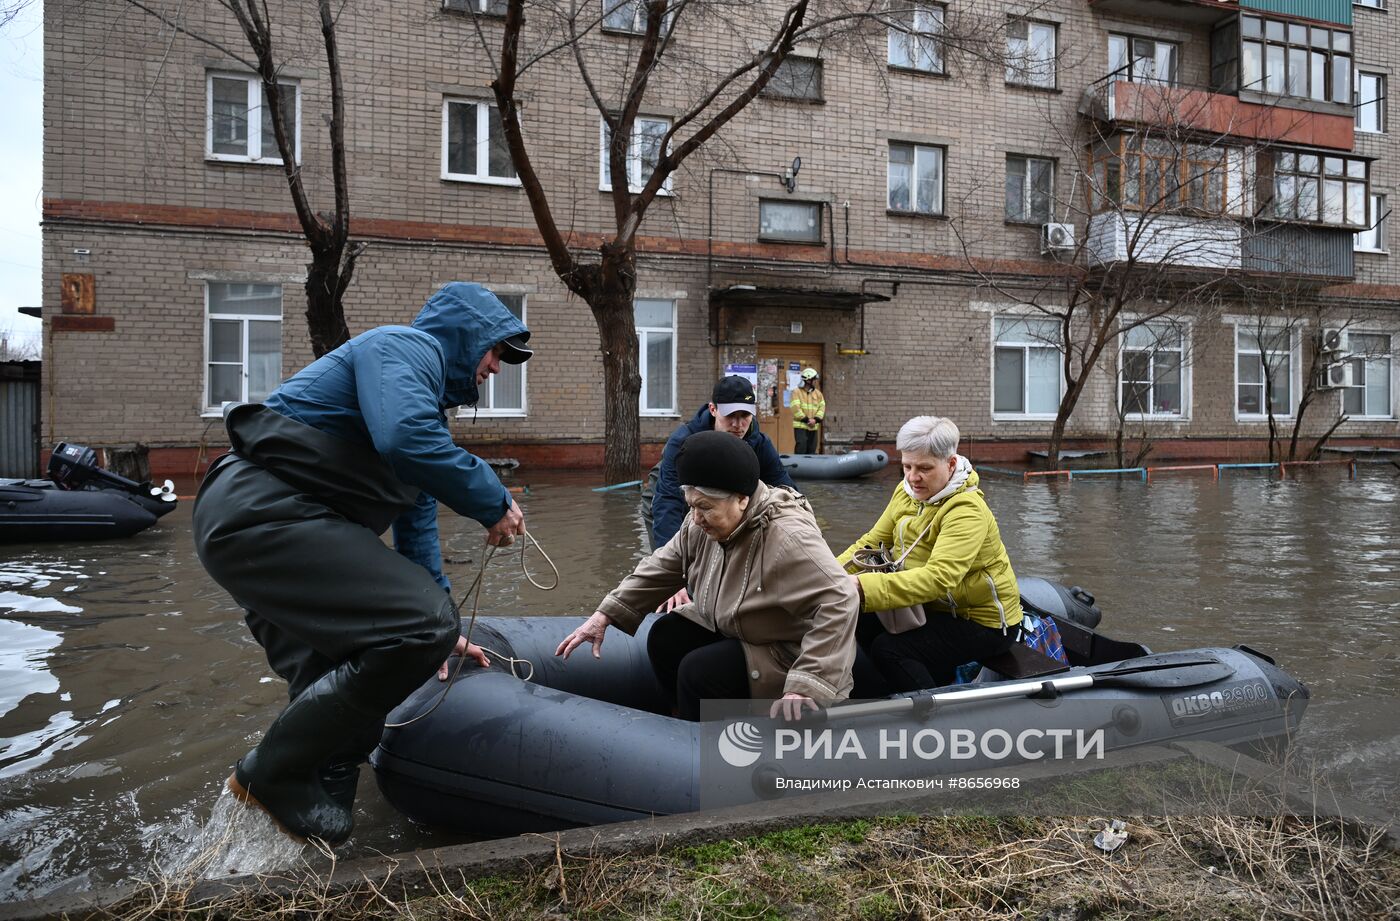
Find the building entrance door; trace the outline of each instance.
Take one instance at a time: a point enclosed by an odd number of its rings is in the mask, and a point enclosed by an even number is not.
[[[792,453],[795,443],[792,414],[790,406],[792,391],[800,386],[800,374],[803,369],[813,366],[821,376],[823,347],[821,343],[760,343],[757,348],[758,382],[756,397],[758,404],[760,431],[771,439],[780,453]],[[821,450],[820,439],[817,450]]]

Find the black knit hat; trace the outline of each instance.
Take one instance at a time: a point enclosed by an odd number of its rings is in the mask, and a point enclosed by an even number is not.
[[[681,485],[719,489],[746,496],[752,495],[759,481],[759,465],[755,452],[743,439],[724,432],[711,430],[693,434],[683,442],[676,463],[677,473]]]

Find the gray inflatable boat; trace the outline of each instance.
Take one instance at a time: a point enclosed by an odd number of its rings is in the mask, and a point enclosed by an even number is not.
[[[914,744],[916,756],[882,763],[885,772],[915,780],[1039,760],[1049,739],[1082,747],[1086,731],[1098,732],[1099,747],[1110,751],[1191,739],[1235,745],[1273,744],[1296,729],[1309,692],[1266,657],[1245,647],[1203,649],[1155,655],[1142,645],[1113,640],[1094,631],[1098,613],[1087,593],[1038,579],[1022,579],[1021,588],[1028,610],[1052,614],[1059,626],[1071,667],[1019,681],[985,667],[974,682],[871,702],[845,703],[793,725],[758,715],[691,724],[659,712],[662,698],[645,651],[650,617],[633,638],[611,629],[598,661],[584,647],[565,663],[552,655],[560,640],[581,621],[578,617],[478,617],[472,639],[494,653],[490,670],[468,663],[449,690],[434,676],[389,716],[388,723],[414,722],[386,731],[371,759],[381,791],[392,805],[416,823],[469,834],[515,834],[673,814],[785,795],[783,776],[796,775],[810,783],[833,783],[843,766],[802,761],[795,729],[856,728],[855,746],[889,745],[892,738]],[[957,756],[957,732],[975,732],[997,744]],[[502,656],[528,660],[534,671],[528,682],[512,673]],[[1023,742],[1034,734],[1042,751]]]
[[[868,449],[842,454],[780,454],[780,460],[794,479],[846,479],[865,475],[883,469],[889,462],[889,455],[882,450]]]

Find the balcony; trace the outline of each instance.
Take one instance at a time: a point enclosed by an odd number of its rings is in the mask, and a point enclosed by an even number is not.
[[[1263,225],[1246,236],[1242,246],[1242,268],[1249,272],[1331,279],[1350,279],[1354,277],[1354,230],[1282,223],[1271,225]]]
[[[1346,25],[1352,25],[1352,0],[1139,0],[1138,0],[1090,0],[1091,8],[1097,12],[1118,14],[1179,23],[1213,25],[1226,16],[1237,13],[1242,9],[1292,18],[1301,18]]]
[[[1212,25],[1228,15],[1238,13],[1241,5],[1235,0],[1090,0],[1091,7],[1095,12],[1109,13],[1169,22],[1204,25]]]
[[[1354,120],[1352,116],[1285,107],[1288,102],[1266,104],[1244,101],[1235,96],[1197,88],[1109,79],[1091,87],[1081,105],[1081,113],[1101,121],[1185,130],[1219,138],[1231,138],[1344,151],[1352,151],[1354,143]]]
[[[1117,210],[1091,215],[1084,250],[1090,266],[1106,267],[1131,261],[1135,263],[1221,270],[1239,270],[1242,265],[1242,225],[1228,218],[1206,218],[1188,215],[1156,214]]]

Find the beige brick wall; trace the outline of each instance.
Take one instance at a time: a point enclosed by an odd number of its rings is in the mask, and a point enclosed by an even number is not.
[[[707,347],[706,285],[740,282],[857,288],[870,279],[903,282],[893,303],[866,308],[866,357],[838,357],[834,349],[859,337],[856,313],[804,311],[804,340],[825,342],[832,435],[894,430],[909,414],[950,414],[978,438],[1042,437],[1049,423],[992,421],[990,318],[981,306],[999,297],[943,273],[853,265],[872,254],[962,255],[1050,264],[1038,251],[1036,229],[1003,222],[1004,156],[1017,152],[1058,158],[1057,196],[1069,200],[1080,149],[1072,140],[1082,90],[1107,71],[1106,33],[1123,30],[1183,41],[1182,81],[1206,83],[1208,30],[1201,26],[1095,14],[1086,3],[1056,0],[1036,14],[1060,23],[1060,92],[1007,87],[1000,72],[954,62],[946,78],[892,71],[841,43],[824,48],[824,104],[758,99],[674,178],[674,196],[656,202],[643,233],[690,246],[690,256],[641,256],[639,295],[679,296],[678,419],[705,401],[717,367],[742,355],[756,325],[787,325],[795,311],[763,310],[730,323],[728,350]],[[61,220],[45,224],[45,312],[58,312],[58,275],[77,270],[96,274],[98,313],[116,318],[114,332],[52,333],[47,352],[46,438],[181,445],[219,436],[202,411],[204,274],[291,280],[303,274],[306,252],[294,235]],[[290,209],[281,167],[205,160],[206,73],[241,69],[208,46],[177,36],[119,0],[77,3],[46,3],[45,198],[67,202],[129,203],[287,215]],[[339,22],[346,81],[353,213],[356,218],[502,229],[531,230],[534,224],[521,189],[441,180],[443,97],[485,97],[491,73],[472,23],[429,0],[353,5]],[[482,440],[599,441],[602,433],[601,373],[595,329],[586,305],[568,295],[536,248],[379,240],[364,254],[346,302],[351,331],[409,319],[437,283],[464,277],[525,292],[539,357],[529,368],[529,417],[455,422],[463,436]],[[599,120],[566,57],[535,66],[524,79],[525,130],[558,219],[568,231],[607,230],[612,200],[598,189]],[[788,198],[775,179],[710,172],[718,166],[776,172],[798,154],[804,159],[794,199],[827,202],[830,218],[822,246],[783,249],[798,265],[770,255],[719,259],[712,277],[702,255],[712,212],[715,243],[750,244],[757,238],[757,198]],[[311,5],[279,3],[277,17],[294,41],[286,74],[302,81],[302,168],[315,208],[330,207],[329,159],[323,124],[329,97]],[[1192,416],[1185,422],[1152,424],[1156,432],[1197,437],[1255,434],[1259,427],[1233,419],[1233,338],[1217,317],[1197,327]],[[693,93],[696,59],[715,67],[752,49],[753,22],[703,22],[677,32],[677,70],[658,75],[647,114],[676,115]],[[886,212],[886,159],[890,139],[947,146],[946,220]],[[1357,62],[1400,78],[1400,30],[1392,14],[1356,8]],[[1115,381],[1100,372],[1074,416],[1071,432],[1097,436],[1113,429]],[[1400,203],[1393,133],[1358,137],[1358,152],[1375,157],[1374,188]],[[589,56],[604,92],[615,94],[633,38],[603,34]],[[295,281],[286,284],[283,372],[289,374],[310,359]],[[1400,284],[1397,256],[1357,254],[1358,283]],[[243,45],[231,22],[189,21],[233,49]],[[678,418],[644,418],[643,440],[661,440]],[[1346,433],[1400,434],[1389,424],[1351,425]],[[1313,408],[1309,426],[1330,424],[1329,413]],[[483,31],[493,43],[501,26],[488,20]],[[767,1],[753,16],[771,15],[781,5]],[[216,16],[193,4],[186,16]]]

